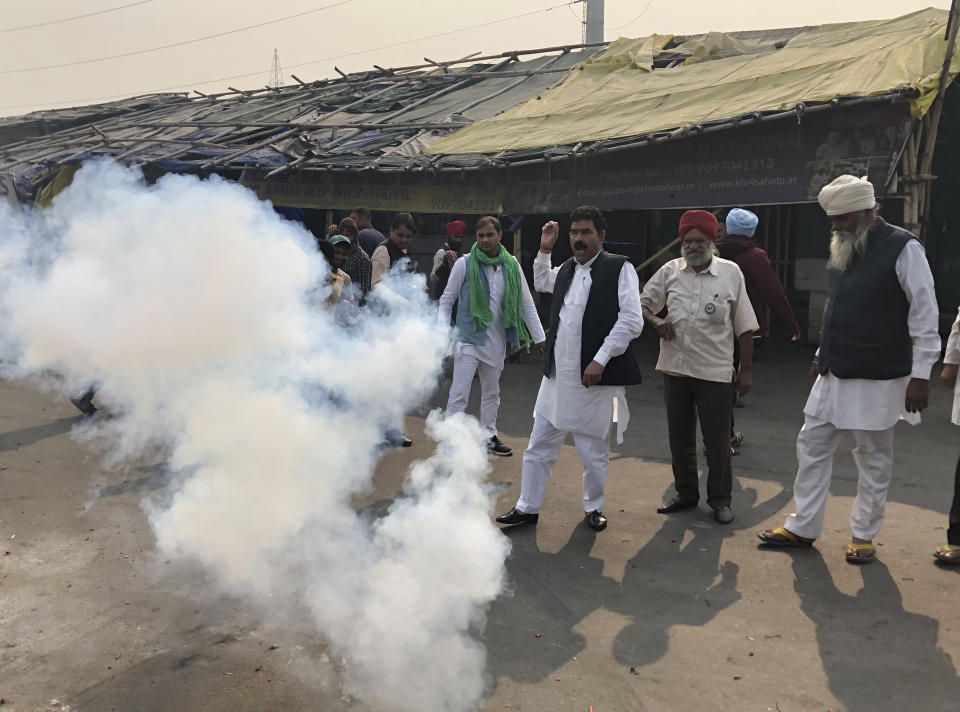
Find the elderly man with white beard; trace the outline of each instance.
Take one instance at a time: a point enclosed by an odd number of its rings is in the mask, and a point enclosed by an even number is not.
[[[798,469],[794,489],[796,511],[787,518],[784,526],[757,534],[764,545],[809,547],[821,533],[832,472],[833,455],[845,433],[850,432],[856,444],[853,454],[859,472],[858,489],[850,519],[852,538],[844,554],[850,563],[868,563],[876,557],[873,541],[882,524],[888,489],[892,478],[894,425],[902,417],[915,425],[928,400],[930,372],[939,355],[938,312],[933,279],[921,242],[911,233],[885,222],[877,213],[873,184],[863,179],[844,174],[822,189],[817,199],[831,221],[833,230],[827,271],[828,293],[819,346],[811,368],[811,379],[816,378],[804,410],[805,422],[797,438]]]
[[[689,210],[682,215],[678,227],[682,257],[666,263],[646,284],[641,297],[644,319],[655,327],[661,338],[657,370],[663,374],[669,440],[676,494],[667,504],[657,509],[658,514],[671,514],[697,506],[700,496],[696,451],[696,427],[699,420],[706,452],[707,468],[707,501],[718,523],[727,524],[735,520],[731,507],[733,482],[730,441],[732,406],[731,388],[735,380],[738,393],[745,396],[752,384],[753,333],[759,326],[747,293],[744,275],[735,263],[714,255],[719,223],[711,213],[701,210]],[[740,344],[740,367],[735,373],[733,365],[735,340]],[[656,316],[665,306],[668,312],[664,319]]]

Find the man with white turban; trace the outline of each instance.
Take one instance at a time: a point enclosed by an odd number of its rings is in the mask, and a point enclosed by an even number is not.
[[[933,279],[922,244],[910,232],[885,222],[877,213],[872,183],[844,174],[823,188],[817,199],[832,223],[833,232],[828,267],[828,298],[823,319],[820,343],[811,368],[811,379],[816,378],[805,407],[805,421],[797,440],[798,470],[794,488],[795,510],[782,527],[758,533],[760,540],[772,546],[810,546],[821,533],[832,472],[833,455],[844,434],[850,431],[856,444],[853,453],[859,472],[858,490],[850,518],[852,538],[846,549],[846,561],[865,564],[873,560],[875,553],[873,541],[882,524],[888,489],[892,478],[894,425],[901,417],[914,424],[919,422],[919,412],[927,407],[930,372],[940,353],[937,306]]]

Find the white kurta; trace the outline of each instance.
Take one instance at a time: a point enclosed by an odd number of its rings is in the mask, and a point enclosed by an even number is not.
[[[829,373],[817,378],[804,408],[805,415],[827,422],[841,430],[884,430],[894,426],[900,417],[913,424],[920,423],[919,413],[905,413],[905,394],[910,378],[929,380],[932,367],[939,357],[941,343],[938,331],[939,312],[935,294],[934,282],[923,247],[919,241],[910,240],[903,249],[896,263],[896,274],[909,303],[908,326],[913,343],[912,373],[902,378],[886,380],[858,379],[841,379]]]
[[[497,434],[496,420],[500,403],[499,381],[506,353],[506,332],[503,322],[504,298],[506,282],[504,267],[480,264],[487,277],[492,321],[486,330],[484,344],[471,344],[458,341],[454,344],[454,365],[447,405],[447,414],[465,411],[475,374],[479,374],[481,388],[480,411],[480,423],[489,438]],[[438,326],[444,329],[450,322],[452,307],[460,295],[463,284],[469,278],[467,270],[469,260],[465,256],[458,259],[451,270],[447,285],[439,301]],[[522,318],[534,343],[543,343],[545,336],[531,293],[525,279],[521,277],[522,288],[521,301]]]
[[[944,357],[944,364],[955,364],[960,365],[960,309],[958,309],[958,314],[951,328]],[[960,426],[960,378],[958,378],[954,389],[954,396],[951,419],[953,424]]]
[[[505,278],[502,266],[482,265],[488,281],[489,289],[489,306],[493,320],[486,330],[486,338],[484,344],[469,344],[457,341],[454,350],[454,355],[460,354],[474,357],[479,361],[502,370],[506,352],[506,333],[503,321]],[[450,323],[452,307],[459,297],[464,281],[468,279],[467,269],[468,263],[467,255],[459,258],[453,267],[444,292],[439,301],[438,323],[442,329]],[[545,336],[532,295],[525,279],[521,277],[522,292],[521,308],[523,320],[534,344],[544,342]]]
[[[595,257],[586,264],[576,264],[571,283],[564,298],[554,349],[555,373],[553,378],[543,378],[535,405],[535,415],[546,419],[558,430],[584,434],[600,438],[607,437],[611,423],[616,415],[618,444],[622,441],[629,419],[624,386],[594,386],[586,389],[582,384],[581,351],[582,319],[592,283],[591,270]],[[620,311],[617,321],[593,359],[604,366],[614,357],[624,353],[632,340],[638,337],[643,327],[637,274],[628,261],[623,266],[619,277],[618,292]],[[534,265],[534,285],[538,292],[552,292],[560,267],[552,268],[549,253],[538,252]]]

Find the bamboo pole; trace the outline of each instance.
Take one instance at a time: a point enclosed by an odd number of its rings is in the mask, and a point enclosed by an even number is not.
[[[944,102],[944,97],[954,53],[958,26],[960,22],[960,0],[952,0],[945,36],[946,48],[936,96],[925,120],[929,119],[929,126],[919,164],[918,178],[923,181],[924,190],[920,202],[918,216],[920,241],[925,242],[928,230],[933,176],[930,175],[935,150],[939,124]]]
[[[638,273],[653,262],[659,257],[669,251],[682,240],[679,236],[672,241],[649,258],[640,264],[635,268]]]

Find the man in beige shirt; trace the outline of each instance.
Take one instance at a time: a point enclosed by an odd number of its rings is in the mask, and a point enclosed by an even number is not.
[[[416,224],[412,215],[407,212],[397,212],[391,218],[389,237],[375,248],[371,256],[372,269],[371,282],[371,288],[376,287],[395,263],[405,258],[408,260],[408,270],[414,267],[408,252],[408,248],[417,230]]]
[[[657,513],[669,514],[696,506],[700,498],[696,454],[696,429],[698,416],[702,432],[708,465],[707,500],[718,522],[726,524],[735,519],[731,509],[732,471],[729,440],[732,412],[731,383],[736,379],[737,392],[744,396],[752,385],[752,333],[758,329],[758,323],[747,294],[743,275],[737,265],[714,255],[718,224],[716,218],[707,211],[693,210],[685,212],[679,223],[682,257],[668,262],[646,283],[641,298],[644,320],[654,326],[661,338],[657,369],[664,375],[664,392],[676,496]],[[732,364],[735,339],[740,343],[740,369],[735,374]],[[668,313],[664,319],[656,316],[665,306]]]

